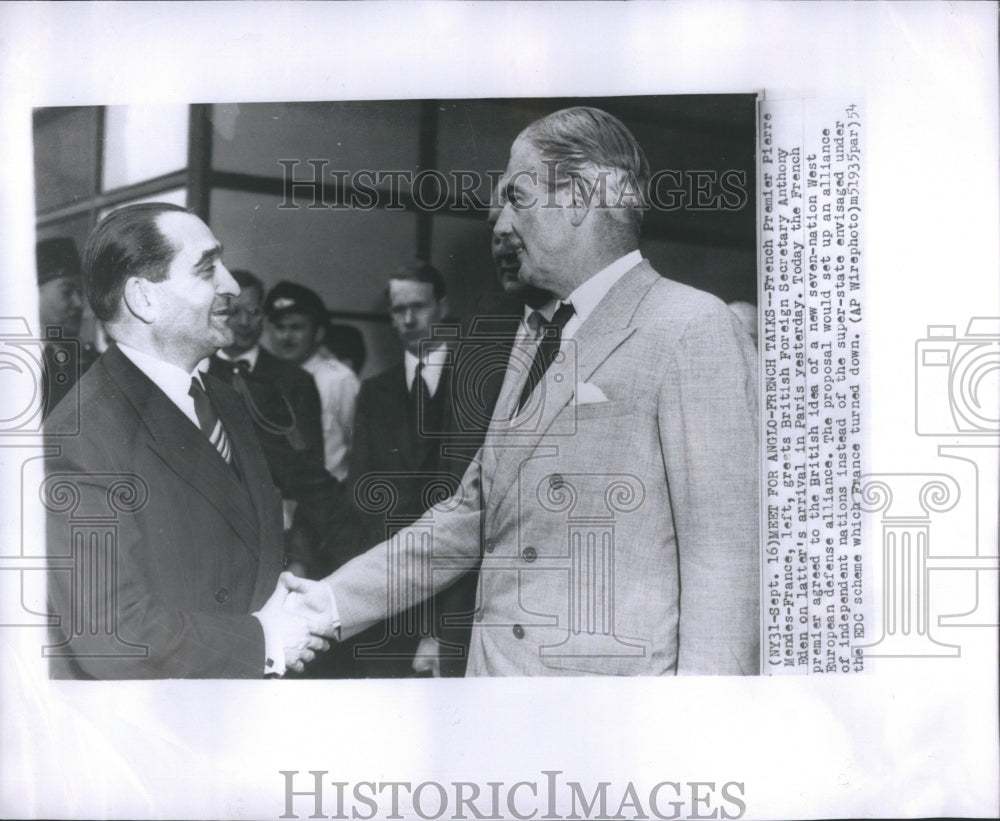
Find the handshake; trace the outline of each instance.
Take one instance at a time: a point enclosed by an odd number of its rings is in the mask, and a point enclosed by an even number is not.
[[[300,673],[315,657],[316,653],[328,650],[330,645],[327,639],[334,637],[339,626],[332,590],[325,582],[305,579],[286,571],[280,574],[275,591],[262,608],[255,614],[264,626],[266,640],[273,637],[275,641],[280,637],[286,668]],[[277,648],[268,644],[268,651],[277,653]]]

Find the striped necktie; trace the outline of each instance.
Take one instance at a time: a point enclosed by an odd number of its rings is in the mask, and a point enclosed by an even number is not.
[[[232,453],[226,432],[205,391],[197,377],[192,377],[189,393],[194,402],[195,410],[201,429],[222,457],[228,464],[233,465]]]

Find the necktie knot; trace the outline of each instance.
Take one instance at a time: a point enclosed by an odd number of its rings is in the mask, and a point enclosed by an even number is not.
[[[573,304],[563,301],[556,310],[551,321],[540,325],[539,342],[517,405],[517,413],[521,411],[527,403],[529,398],[555,358],[560,348],[562,331],[574,313]],[[529,324],[535,327],[543,317],[536,311],[529,315]]]

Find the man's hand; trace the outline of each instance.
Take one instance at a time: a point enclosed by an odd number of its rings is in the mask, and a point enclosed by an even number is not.
[[[435,637],[423,637],[419,644],[412,663],[413,670],[418,674],[429,674],[433,677],[441,677],[440,660],[440,647]]]
[[[288,593],[283,605],[286,610],[308,621],[312,626],[313,634],[330,638],[335,638],[340,624],[332,592],[325,582],[301,578],[286,572],[279,577],[279,586],[284,586]]]
[[[286,668],[299,672],[303,670],[305,664],[314,660],[316,652],[329,649],[329,643],[321,637],[324,621],[317,614],[307,610],[293,609],[288,606],[292,588],[287,584],[287,580],[297,578],[288,573],[282,573],[274,593],[256,615],[279,636],[283,649]]]

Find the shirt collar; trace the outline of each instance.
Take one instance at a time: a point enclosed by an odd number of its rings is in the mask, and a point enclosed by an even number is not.
[[[192,378],[197,378],[204,388],[204,383],[197,367],[190,373],[179,367],[122,343],[117,344],[122,353],[160,389],[163,393],[197,425],[193,401],[189,395]]]
[[[422,372],[424,378],[432,395],[436,390],[442,368],[448,363],[449,354],[446,344],[432,350],[425,352],[422,358],[424,365]],[[406,373],[406,380],[407,388],[411,388],[416,372],[417,365],[420,359],[408,350],[404,350],[404,362]]]
[[[247,362],[251,371],[255,368],[259,353],[261,347],[257,344],[233,358],[224,352],[221,348],[217,353],[220,359],[227,361],[232,361],[236,362],[243,361]]]
[[[574,320],[579,324],[583,323],[616,283],[630,270],[642,262],[641,252],[637,249],[621,257],[600,271],[578,286],[564,301],[572,304],[574,309]]]
[[[553,298],[538,308],[533,308],[527,305],[524,306],[523,318],[523,323],[525,327],[530,327],[528,323],[528,318],[537,311],[544,317],[546,322],[551,322],[552,318],[560,303],[557,299]]]

